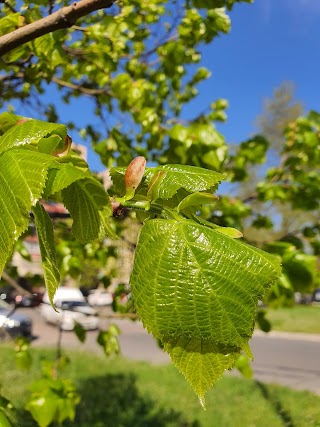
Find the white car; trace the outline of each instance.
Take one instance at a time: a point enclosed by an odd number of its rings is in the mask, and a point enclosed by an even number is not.
[[[85,330],[96,330],[99,326],[99,320],[97,316],[97,312],[88,304],[80,290],[75,288],[63,287],[59,287],[56,293],[53,301],[57,311],[54,310],[50,304],[50,303],[47,291],[43,297],[43,301],[40,307],[41,313],[46,322],[58,325],[62,330],[69,331],[73,330],[76,323],[79,323]]]
[[[109,292],[103,289],[94,289],[96,290],[90,291],[90,292],[87,299],[88,299],[89,304],[93,306],[104,306],[111,305],[113,301],[113,295]]]

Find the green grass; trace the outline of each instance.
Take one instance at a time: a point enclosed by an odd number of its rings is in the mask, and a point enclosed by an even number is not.
[[[83,352],[70,353],[71,362],[64,375],[75,380],[82,397],[74,423],[65,423],[64,426],[89,427],[242,427],[304,427],[320,426],[320,397],[307,392],[298,392],[284,387],[267,385],[257,382],[229,376],[223,378],[207,396],[207,412],[202,409],[195,395],[185,380],[173,366],[151,366],[146,363],[130,362],[122,358],[108,359]],[[19,421],[16,427],[34,427],[35,425],[31,418],[23,409],[28,396],[28,385],[39,376],[39,358],[53,359],[54,353],[49,350],[34,350],[34,363],[30,372],[22,372],[16,369],[13,350],[7,347],[0,347],[0,375],[3,395],[12,400],[19,411]]]
[[[272,330],[281,331],[293,332],[308,333],[320,334],[320,306],[310,306],[298,305],[291,308],[267,309],[267,313],[266,318],[271,322],[272,326]]]

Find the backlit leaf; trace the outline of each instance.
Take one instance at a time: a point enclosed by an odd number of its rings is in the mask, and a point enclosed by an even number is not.
[[[37,230],[39,243],[46,286],[51,304],[53,307],[53,299],[60,282],[60,274],[57,266],[56,257],[54,238],[53,225],[49,216],[41,204],[37,203],[35,207],[33,207],[32,211],[34,215],[35,222]]]
[[[47,155],[21,148],[9,151],[0,156],[0,189],[1,193],[0,202],[0,226],[1,230],[0,237],[0,271],[2,272],[4,266],[16,240],[28,226],[29,218],[29,212],[42,195],[46,179],[48,168],[52,158]]]
[[[216,203],[217,199],[218,199],[217,196],[211,195],[213,194],[207,193],[196,192],[189,195],[180,202],[178,206],[178,211],[180,211],[186,208],[193,206],[199,206],[207,204],[212,204]]]
[[[76,238],[81,242],[85,243],[102,237],[106,235],[116,238],[109,219],[112,213],[111,203],[109,197],[100,183],[93,178],[88,178],[75,181],[66,188],[62,190],[62,194],[63,200],[73,219],[73,223],[72,230]]]
[[[269,287],[280,274],[280,266],[277,258],[220,233],[213,229],[187,220],[165,220],[155,219],[147,222],[141,229],[132,276],[130,280],[135,307],[142,321],[149,331],[164,342],[170,354],[174,356],[176,364],[193,386],[201,399],[207,390],[207,385],[215,382],[221,375],[223,371],[232,365],[231,358],[222,363],[223,369],[218,368],[214,375],[208,370],[207,377],[202,367],[206,359],[201,357],[205,352],[221,354],[221,348],[227,349],[226,353],[239,353],[241,349],[250,357],[252,357],[248,342],[252,335],[257,304]],[[199,370],[197,375],[194,352],[199,354]],[[200,377],[201,382],[194,384],[193,378]],[[175,350],[175,344],[182,349]],[[190,372],[190,365],[195,365]],[[215,360],[216,355],[209,358]]]

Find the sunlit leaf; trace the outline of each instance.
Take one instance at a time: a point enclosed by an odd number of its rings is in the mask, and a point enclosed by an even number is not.
[[[236,359],[234,367],[246,378],[251,379],[253,376],[253,371],[250,364],[250,361],[247,356],[246,356],[242,354]]]
[[[194,206],[199,206],[207,204],[215,204],[218,198],[214,195],[209,193],[200,192],[196,192],[189,195],[182,200],[177,207],[178,211],[180,211],[186,208]]]
[[[243,350],[248,356],[252,357],[248,342],[252,335],[257,304],[269,287],[281,273],[278,259],[209,228],[188,220],[149,220],[141,229],[132,276],[130,280],[135,307],[146,328],[167,345],[170,354],[177,355],[176,363],[191,383],[190,372],[181,365],[182,358],[185,364],[192,363],[194,350],[205,348],[199,343],[206,341],[208,353],[214,353],[215,349],[227,348],[226,354],[239,352]],[[206,390],[205,384],[211,384],[221,375],[224,368],[216,371],[214,377],[210,372],[204,379],[201,367],[204,359],[199,356],[199,374],[202,386],[197,383],[196,393],[202,398]],[[182,349],[173,351],[176,341]],[[192,370],[192,377],[196,378],[196,371]],[[225,366],[232,362],[229,358]]]
[[[60,282],[60,274],[57,265],[55,248],[53,226],[50,218],[48,214],[40,203],[38,203],[33,207],[32,211],[34,215],[35,222],[37,229],[39,243],[42,262],[44,272],[45,282],[51,304],[53,305],[53,299]]]
[[[23,149],[15,149],[4,153],[0,158],[0,189],[1,193],[0,202],[0,226],[1,230],[0,237],[0,272],[2,270],[15,242],[25,229],[27,228],[29,220],[29,212],[31,209],[41,197],[45,184],[48,168],[51,161],[51,157],[43,154]]]
[[[73,223],[72,230],[76,238],[81,242],[88,242],[100,238],[107,235],[116,239],[115,231],[114,233],[110,220],[112,213],[112,209],[109,197],[100,183],[93,178],[87,178],[78,180],[62,190],[62,194],[63,200],[73,219]]]

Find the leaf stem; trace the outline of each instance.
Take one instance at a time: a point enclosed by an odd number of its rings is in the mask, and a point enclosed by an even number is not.
[[[135,199],[126,200],[124,196],[124,198],[116,198],[115,201],[124,207],[129,209],[148,212],[154,213],[159,215],[167,219],[174,219],[180,222],[183,218],[178,212],[172,209],[154,203],[150,203],[150,201],[146,199],[147,200],[133,200]]]

